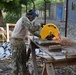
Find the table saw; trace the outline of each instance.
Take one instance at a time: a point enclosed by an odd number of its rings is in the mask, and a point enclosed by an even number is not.
[[[48,75],[49,75],[55,75],[53,68],[53,66],[59,66],[72,65],[76,65],[76,47],[72,45],[72,44],[76,45],[76,43],[74,42],[70,43],[71,44],[66,45],[66,42],[63,43],[65,44],[61,43],[62,39],[59,35],[59,31],[57,27],[58,26],[56,26],[52,24],[48,24],[44,26],[41,31],[40,34],[41,37],[32,36],[28,36],[29,40],[30,38],[30,43],[32,52],[32,56],[33,62],[34,67],[35,75],[38,75],[37,65],[36,60],[36,56],[35,49],[38,48],[42,51],[43,51],[47,54],[48,54],[49,57],[45,59],[47,59],[48,60],[44,62],[47,64],[46,67],[49,67],[47,69],[49,68],[51,70],[49,71],[47,70],[48,71]],[[48,65],[49,65],[50,62],[51,64],[51,69]],[[53,29],[50,28],[51,26],[52,28]],[[43,57],[43,56],[44,55],[40,56]],[[43,75],[45,75],[44,72]],[[51,71],[51,74],[50,73],[50,71]],[[69,44],[69,40],[68,42]]]

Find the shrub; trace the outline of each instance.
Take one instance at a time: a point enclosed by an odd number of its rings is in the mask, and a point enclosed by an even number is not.
[[[19,14],[13,13],[7,13],[4,19],[4,25],[5,27],[6,23],[14,23],[15,24],[19,18]]]

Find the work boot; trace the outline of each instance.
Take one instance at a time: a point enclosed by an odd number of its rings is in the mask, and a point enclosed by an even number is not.
[[[26,73],[23,73],[23,75],[33,75],[29,73],[24,72]]]
[[[26,72],[23,72],[23,75],[33,75],[28,71],[30,70],[26,70]]]

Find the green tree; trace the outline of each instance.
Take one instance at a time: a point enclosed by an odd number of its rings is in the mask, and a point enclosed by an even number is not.
[[[27,7],[28,4],[32,2],[31,0],[0,0],[0,26],[1,26],[5,25],[3,23],[3,18],[2,11],[8,12],[12,13],[13,12],[18,14],[16,15],[19,15],[20,17],[22,9],[22,5],[25,5]]]
[[[47,5],[47,7],[45,8],[49,9],[49,7],[48,3],[55,2],[63,2],[65,0],[39,0],[35,0],[36,9],[40,10],[44,10],[44,5],[45,1],[46,1]]]
[[[6,17],[4,19],[4,26],[6,26],[6,23],[14,23],[15,24],[20,17],[15,13],[11,13],[11,15],[9,11],[6,15]]]
[[[16,9],[19,5],[19,0],[0,0],[0,26],[3,26],[4,25],[3,20],[2,10],[4,11],[15,12],[13,11],[17,12],[17,10],[18,10],[20,9]]]

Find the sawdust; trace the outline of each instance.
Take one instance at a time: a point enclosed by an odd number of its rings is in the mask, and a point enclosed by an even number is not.
[[[76,42],[73,41],[69,39],[62,39],[60,43],[62,44],[60,45],[67,46],[76,46]]]

